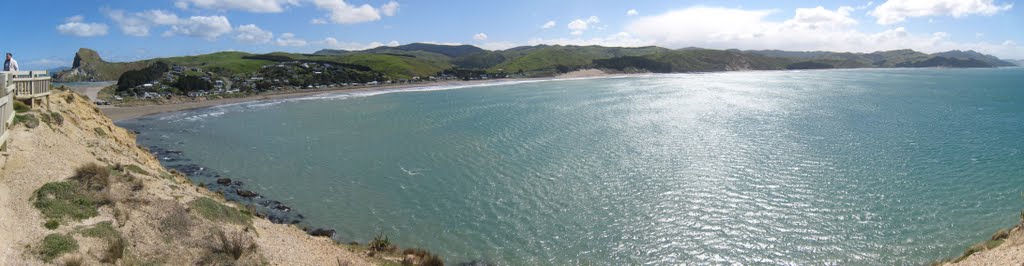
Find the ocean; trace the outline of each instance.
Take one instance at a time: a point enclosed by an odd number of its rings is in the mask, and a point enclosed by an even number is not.
[[[370,93],[338,93],[295,99],[255,102],[150,116],[118,123],[139,132],[139,143],[156,152],[166,166],[189,172],[193,180],[231,194],[237,187],[218,186],[215,179],[228,177],[262,196],[250,202],[278,210],[281,222],[337,230],[337,240],[365,243],[381,232],[401,247],[420,247],[441,255],[449,264],[473,261],[500,265],[765,264],[920,264],[960,254],[967,247],[1019,222],[1024,198],[1024,68],[996,69],[883,69],[739,72],[657,75],[498,84],[451,88],[441,87]]]

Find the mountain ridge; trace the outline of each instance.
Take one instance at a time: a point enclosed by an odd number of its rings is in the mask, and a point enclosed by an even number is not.
[[[131,70],[138,70],[159,61],[182,66],[207,69],[212,73],[225,76],[252,73],[265,66],[288,61],[337,63],[371,71],[386,80],[431,76],[448,69],[461,69],[484,73],[521,73],[527,76],[545,76],[578,69],[608,67],[621,71],[640,72],[674,72],[801,69],[817,68],[970,67],[1005,67],[1020,64],[970,50],[965,51],[955,50],[930,54],[907,49],[864,53],[817,51],[747,50],[721,50],[690,47],[676,50],[656,46],[636,47],[623,47],[552,45],[521,46],[503,50],[492,51],[471,45],[451,45],[419,43],[397,46],[383,46],[357,51],[324,49],[310,54],[276,52],[267,54],[253,54],[241,52],[223,52],[201,55],[150,59],[132,62],[105,62],[95,50],[83,48],[76,53],[71,69],[54,74],[58,81],[102,81],[117,80],[121,74]]]

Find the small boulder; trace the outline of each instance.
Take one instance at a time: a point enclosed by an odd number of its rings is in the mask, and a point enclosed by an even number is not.
[[[258,196],[258,194],[252,191],[241,189],[237,189],[236,192],[237,195],[243,197],[248,198],[252,198]]]
[[[308,232],[311,236],[322,237],[327,237],[329,238],[334,236],[335,232],[335,230],[331,229],[326,229],[318,228],[312,230]]]

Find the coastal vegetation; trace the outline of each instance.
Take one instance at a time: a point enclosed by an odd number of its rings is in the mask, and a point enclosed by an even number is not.
[[[582,69],[595,68],[624,73],[650,72],[655,73],[674,73],[755,70],[919,67],[1002,67],[1016,64],[992,56],[970,51],[952,51],[930,54],[909,50],[880,51],[871,53],[799,52],[772,50],[720,50],[696,48],[670,49],[658,47],[617,47],[542,45],[517,47],[505,50],[491,51],[468,45],[443,45],[415,43],[399,46],[384,46],[360,51],[322,50],[312,54],[284,53],[253,54],[241,52],[222,52],[192,56],[161,58],[125,63],[104,62],[95,51],[83,48],[76,54],[74,67],[55,75],[58,81],[97,80],[118,80],[117,91],[101,93],[107,101],[115,96],[151,99],[169,97],[175,95],[197,97],[226,94],[249,94],[275,90],[357,86],[455,79],[463,80],[549,76]]]

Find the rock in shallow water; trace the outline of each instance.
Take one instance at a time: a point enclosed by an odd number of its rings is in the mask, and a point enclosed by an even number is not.
[[[311,236],[324,237],[333,237],[335,233],[335,230],[331,229],[326,229],[319,228],[311,230],[308,232]]]
[[[237,195],[242,197],[249,198],[255,197],[259,195],[258,194],[252,191],[241,189],[237,189],[236,192]]]
[[[217,179],[216,182],[221,185],[230,185],[232,181],[230,178],[219,178],[221,179]]]

